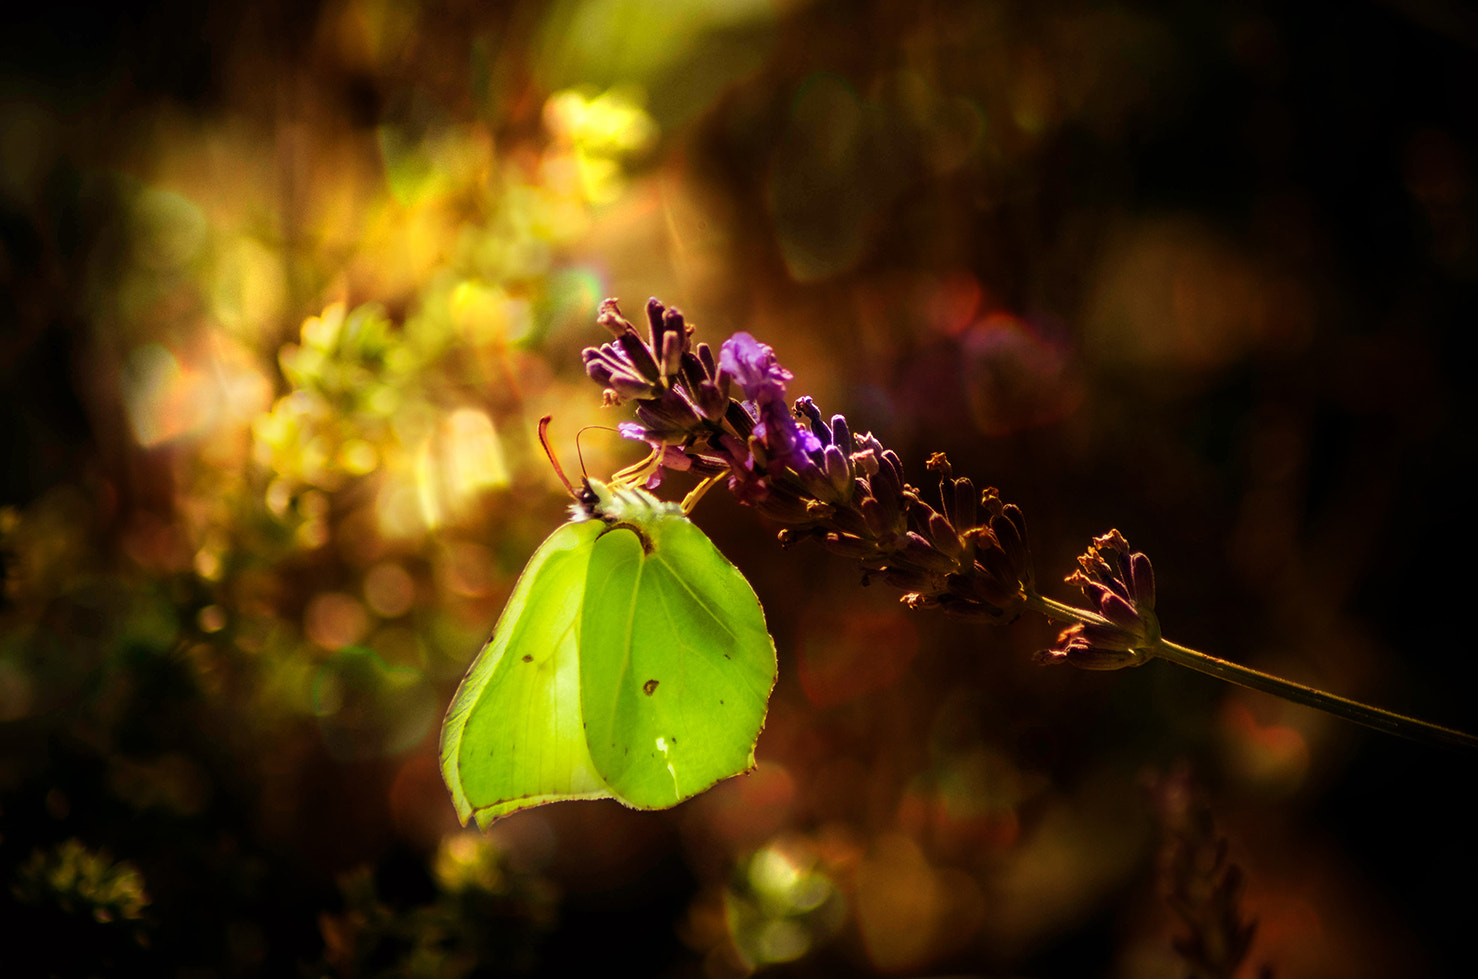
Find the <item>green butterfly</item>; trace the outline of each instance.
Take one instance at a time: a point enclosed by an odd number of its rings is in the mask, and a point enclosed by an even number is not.
[[[440,749],[443,775],[462,823],[475,817],[480,827],[520,810],[560,800],[611,798],[635,809],[670,808],[727,778],[750,770],[776,675],[776,654],[759,601],[747,581],[687,516],[685,509],[620,480],[612,485],[587,480],[572,518],[541,544],[520,576],[493,634],[463,679],[443,724]]]

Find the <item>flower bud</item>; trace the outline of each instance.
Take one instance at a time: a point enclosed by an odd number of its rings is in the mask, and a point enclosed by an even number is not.
[[[634,332],[634,327],[620,312],[617,300],[608,297],[600,304],[597,316],[597,323],[605,327],[616,337]]]
[[[850,466],[845,455],[839,447],[833,444],[825,447],[823,454],[823,468],[837,499],[844,502],[850,499],[853,479]]]
[[[947,517],[937,512],[931,511],[926,519],[926,528],[929,536],[937,550],[950,559],[957,560],[961,555],[963,548],[959,535]]]
[[[616,344],[629,360],[637,375],[651,383],[655,387],[661,387],[662,375],[648,347],[633,331],[623,335],[617,339]]]

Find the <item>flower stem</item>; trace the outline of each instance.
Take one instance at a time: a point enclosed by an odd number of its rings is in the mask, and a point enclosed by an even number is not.
[[[1478,750],[1478,738],[1470,734],[1358,702],[1198,651],[1160,638],[1148,650],[1153,656],[1231,683],[1277,696],[1291,702],[1314,708],[1370,728],[1425,743],[1451,745]],[[1105,621],[1095,613],[1028,592],[1026,599],[1027,607],[1058,621],[1097,623]]]
[[[1150,651],[1153,655],[1179,665],[1241,686],[1271,694],[1292,702],[1324,711],[1370,728],[1421,742],[1455,745],[1478,750],[1478,738],[1470,734],[1365,704],[1215,657],[1161,638]]]

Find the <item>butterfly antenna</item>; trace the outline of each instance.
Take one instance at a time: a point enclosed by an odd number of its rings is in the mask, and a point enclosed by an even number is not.
[[[616,486],[628,486],[643,483],[658,467],[662,451],[661,447],[656,447],[645,457],[636,463],[616,472],[609,481]],[[607,426],[597,425],[584,426],[577,434],[576,439],[577,453],[580,459],[582,474],[586,473],[580,438],[586,431],[595,430],[611,432],[618,431]]]
[[[579,495],[571,483],[551,448],[547,435],[547,430],[552,420],[552,415],[544,415],[538,423],[538,438],[555,472],[572,497],[579,499]]]
[[[583,448],[580,441],[585,432],[594,429],[609,431],[617,431],[607,426],[588,425],[581,428],[576,434],[576,440],[577,458],[579,459],[582,477],[588,479],[588,473],[583,458]]]

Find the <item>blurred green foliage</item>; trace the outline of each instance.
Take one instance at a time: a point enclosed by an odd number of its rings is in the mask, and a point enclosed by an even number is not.
[[[371,871],[365,867],[342,876],[339,881],[344,911],[321,918],[325,947],[323,964],[334,974],[359,976],[458,977],[495,971],[512,975],[536,971],[540,945],[554,928],[558,896],[539,878],[515,872],[497,845],[468,833],[446,837],[434,857],[435,899],[405,910],[384,902]]]
[[[127,862],[115,862],[105,851],[89,852],[80,841],[73,839],[64,842],[53,851],[34,851],[18,869],[14,890],[17,899],[33,906],[53,906],[64,914],[90,917],[100,924],[135,921],[141,918],[149,902],[139,871]]]

